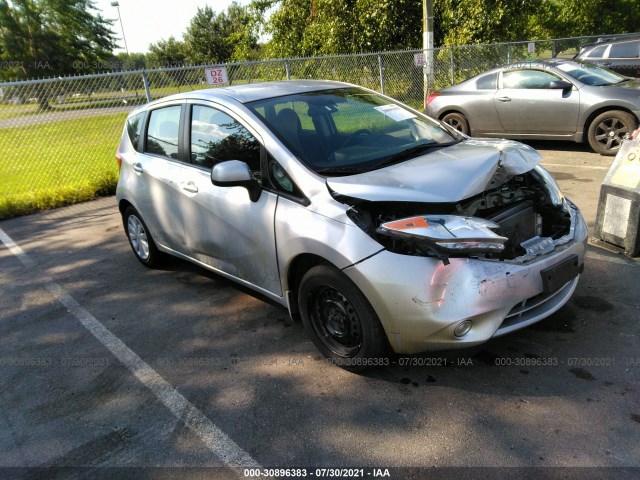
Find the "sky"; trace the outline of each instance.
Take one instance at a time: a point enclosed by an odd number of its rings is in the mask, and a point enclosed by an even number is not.
[[[208,5],[216,12],[224,11],[233,2],[230,0],[118,0],[127,44],[130,52],[147,52],[149,44],[174,36],[177,39],[181,39],[191,19],[196,13],[198,8]],[[113,25],[113,29],[117,36],[120,49],[115,50],[115,54],[124,51],[124,43],[122,39],[122,30],[118,18],[117,8],[110,5],[112,0],[94,0],[97,10],[102,12],[103,17],[117,20]],[[239,0],[240,4],[244,5],[248,4],[250,0]]]

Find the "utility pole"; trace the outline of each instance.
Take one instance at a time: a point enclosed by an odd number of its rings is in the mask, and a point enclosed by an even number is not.
[[[434,45],[433,22],[433,0],[423,0],[423,49],[425,57],[425,66],[423,67],[424,75],[424,99],[425,101],[429,88],[429,83],[433,75],[433,51]]]
[[[130,63],[130,69],[132,69],[131,63],[131,59],[128,48],[124,29],[120,12],[119,6],[119,2],[117,1],[112,1],[110,6],[116,7],[118,14],[120,24],[123,35],[123,39],[127,56],[128,59]]]

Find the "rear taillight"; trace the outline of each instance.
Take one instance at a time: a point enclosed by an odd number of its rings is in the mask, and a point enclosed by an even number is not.
[[[118,167],[119,171],[120,171],[122,163],[123,158],[120,152],[120,146],[118,146],[116,153],[116,160]]]
[[[429,94],[425,102],[425,108],[437,97],[441,95],[440,93],[432,93],[430,94]]]

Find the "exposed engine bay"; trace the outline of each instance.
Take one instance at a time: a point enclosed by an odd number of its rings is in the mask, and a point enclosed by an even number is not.
[[[499,182],[494,180],[493,185],[500,184],[479,194],[458,202],[448,203],[388,202],[370,201],[333,194],[335,198],[350,207],[347,214],[355,224],[390,251],[401,254],[438,257],[447,265],[449,257],[468,257],[507,260],[525,261],[553,250],[558,245],[564,243],[572,232],[572,206],[565,201],[554,203],[542,180],[534,170]],[[453,224],[450,219],[467,222],[466,229],[477,235],[458,242],[459,231],[447,227]],[[449,239],[438,238],[437,231],[448,233]],[[406,220],[405,228],[398,226],[398,220]],[[429,233],[428,225],[435,234]]]

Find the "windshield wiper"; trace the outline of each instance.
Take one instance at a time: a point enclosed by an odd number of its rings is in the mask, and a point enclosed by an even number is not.
[[[346,166],[341,167],[337,166],[335,167],[327,167],[315,170],[316,173],[323,174],[346,174],[344,175],[351,174],[357,174],[366,171],[361,168]]]
[[[422,143],[404,150],[388,157],[373,166],[372,170],[373,170],[394,164],[409,159],[416,157],[420,154],[429,150],[442,148],[453,145],[460,142],[458,141],[442,143],[429,142],[431,143]]]

